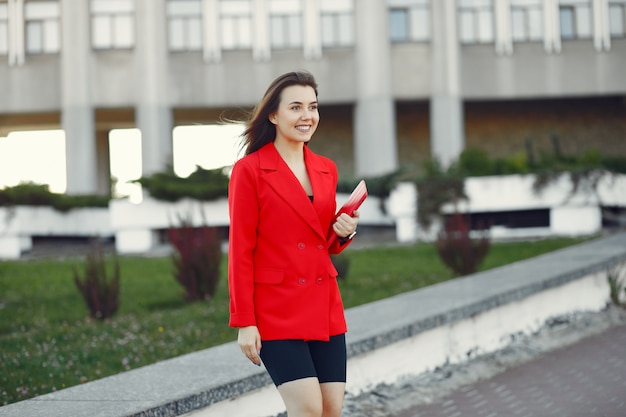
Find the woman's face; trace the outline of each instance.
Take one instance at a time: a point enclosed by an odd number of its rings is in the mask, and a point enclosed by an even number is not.
[[[319,118],[317,98],[314,89],[309,86],[294,85],[284,88],[282,91],[278,109],[275,113],[270,114],[269,119],[276,127],[276,141],[297,142],[305,143],[310,140],[317,127],[319,122]]]

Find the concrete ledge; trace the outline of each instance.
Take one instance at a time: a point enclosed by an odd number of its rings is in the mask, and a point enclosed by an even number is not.
[[[393,381],[405,374],[415,374],[448,362],[460,362],[472,356],[503,347],[517,333],[534,331],[549,317],[573,311],[601,310],[610,301],[606,273],[609,268],[626,266],[626,232],[611,236],[503,267],[457,279],[348,310],[349,392],[358,392],[379,383]],[[200,417],[232,415],[274,415],[281,411],[282,405],[264,369],[251,366],[233,342],[32,399],[0,408],[0,416],[59,417],[63,416],[144,417],[177,416],[187,414]]]

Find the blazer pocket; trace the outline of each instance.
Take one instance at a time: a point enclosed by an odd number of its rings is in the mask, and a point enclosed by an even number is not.
[[[282,270],[262,269],[255,269],[255,277],[254,282],[261,284],[279,284],[283,282],[284,277],[284,273]]]

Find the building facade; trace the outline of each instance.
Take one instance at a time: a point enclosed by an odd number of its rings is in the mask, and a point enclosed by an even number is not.
[[[172,164],[172,129],[178,125],[216,123],[223,119],[240,119],[258,101],[272,78],[289,70],[308,69],[319,82],[321,125],[311,146],[336,160],[343,175],[371,176],[389,172],[402,165],[437,158],[445,165],[454,161],[466,146],[480,146],[496,157],[524,151],[530,142],[539,150],[548,147],[556,136],[565,152],[578,152],[596,148],[603,153],[626,155],[626,0],[0,0],[0,136],[15,130],[62,128],[66,133],[67,193],[106,193],[110,188],[108,136],[110,129],[136,127],[142,132],[142,171],[146,176]]]

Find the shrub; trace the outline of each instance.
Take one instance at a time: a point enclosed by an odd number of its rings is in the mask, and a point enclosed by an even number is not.
[[[18,205],[37,206],[50,206],[59,211],[66,212],[73,208],[86,207],[107,207],[111,196],[89,195],[70,195],[54,193],[50,192],[48,184],[38,184],[29,182],[0,190],[0,206],[14,206]]]
[[[622,272],[618,266],[606,272],[607,273],[610,289],[610,297],[613,303],[616,305],[626,308],[626,273]]]
[[[120,279],[120,269],[117,257],[114,257],[114,268],[112,277],[107,277],[106,264],[101,244],[92,242],[91,250],[87,255],[83,277],[81,277],[76,268],[73,268],[74,281],[82,296],[89,310],[90,317],[101,320],[111,317],[116,313],[119,307]]]
[[[465,220],[461,214],[455,213],[446,220],[444,229],[439,233],[437,241],[437,248],[439,256],[446,266],[458,275],[467,275],[476,272],[476,271],[489,251],[490,245],[490,238],[486,231],[478,238],[472,238],[470,234],[471,231],[470,222]]]
[[[175,278],[185,289],[184,297],[187,301],[208,300],[214,296],[219,279],[220,271],[220,263],[222,255],[219,228],[205,226],[199,227],[193,227],[189,221],[183,221],[179,227],[167,229],[167,237],[176,250],[172,256],[175,268]]]
[[[143,186],[154,199],[166,201],[177,201],[183,198],[189,198],[201,201],[210,201],[218,198],[227,196],[229,177],[225,172],[225,168],[220,168],[211,170],[207,170],[197,166],[197,170],[185,178],[178,177],[171,168],[164,172],[156,173],[150,176],[141,178],[135,181]]]

